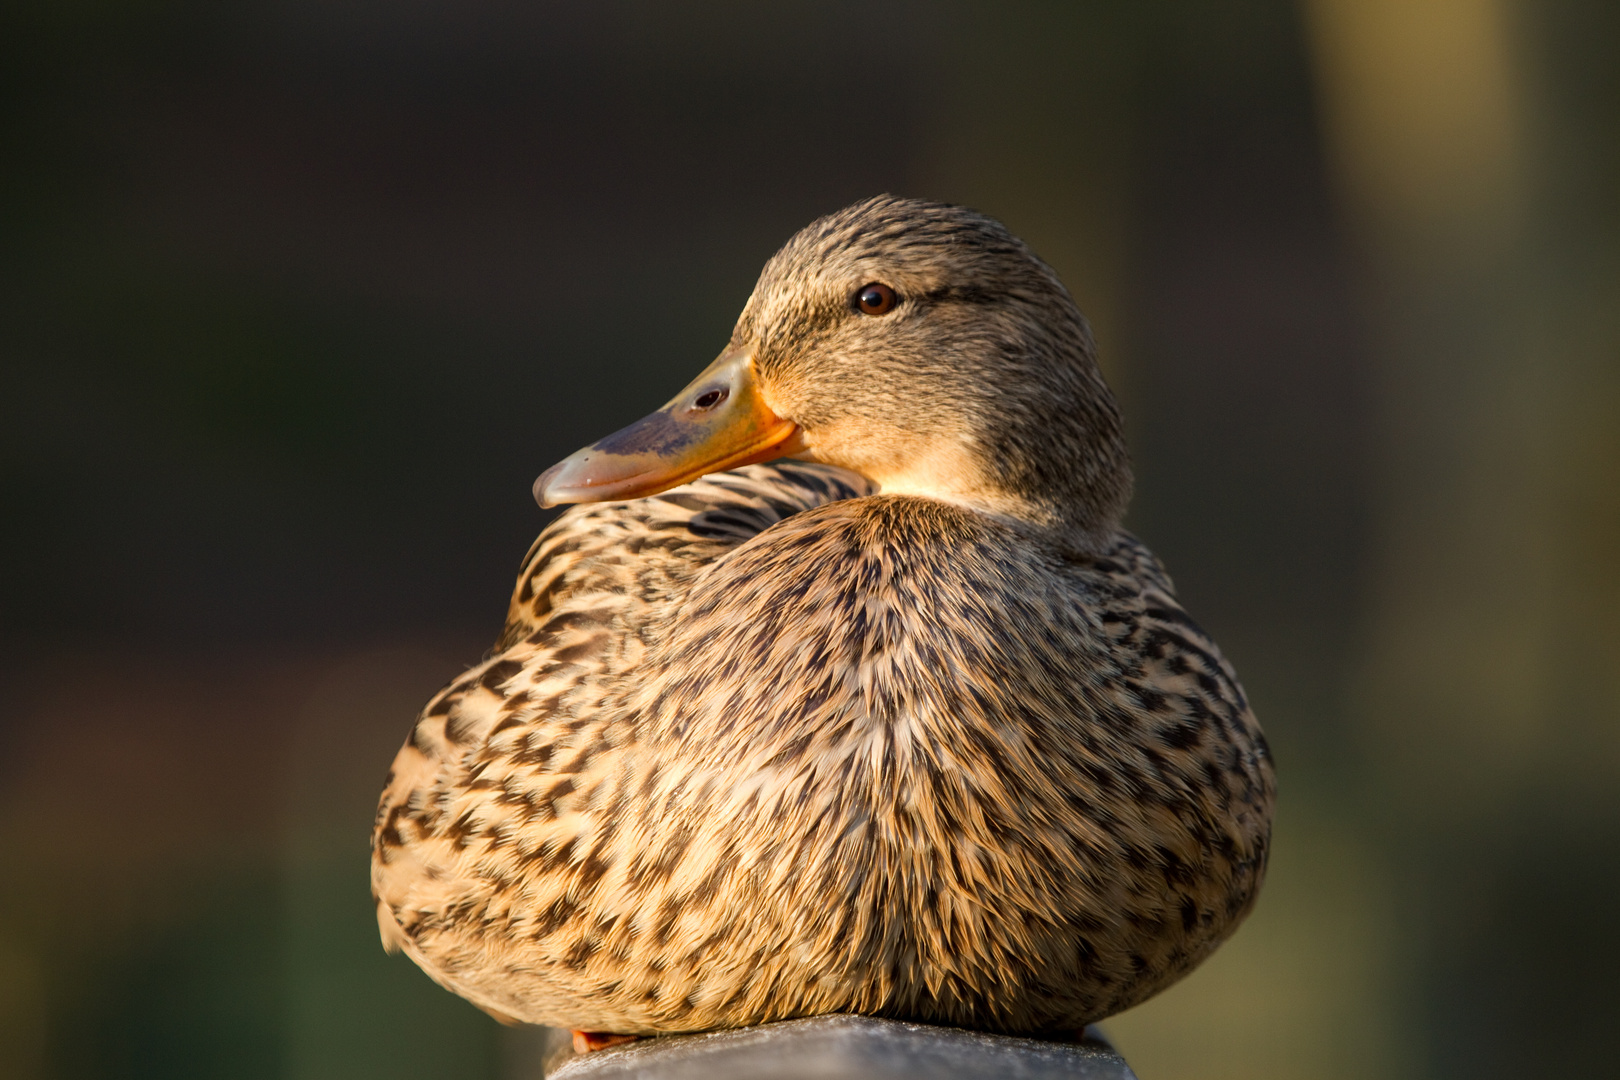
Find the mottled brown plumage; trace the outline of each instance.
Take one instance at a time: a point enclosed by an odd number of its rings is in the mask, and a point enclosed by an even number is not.
[[[812,224],[769,263],[730,343],[773,418],[796,425],[790,448],[806,459],[718,472],[658,496],[572,508],[543,533],[525,562],[496,652],[432,699],[396,760],[378,811],[372,873],[383,937],[446,986],[499,1016],[577,1029],[639,1033],[699,1030],[830,1012],[855,1012],[1013,1032],[1068,1031],[1139,1002],[1190,970],[1233,930],[1253,902],[1264,872],[1274,782],[1264,740],[1229,666],[1180,606],[1156,558],[1119,526],[1131,482],[1114,403],[1097,369],[1085,324],[1052,272],[997,223],[960,208],[881,197]],[[891,314],[865,316],[849,298],[872,280],[889,284],[901,300]],[[677,399],[659,422],[661,440],[685,408]]]

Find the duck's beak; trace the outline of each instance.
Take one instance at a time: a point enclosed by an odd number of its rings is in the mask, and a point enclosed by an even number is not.
[[[572,455],[543,473],[534,483],[534,497],[543,508],[560,504],[623,500],[653,495],[708,474],[778,457],[798,450],[798,426],[776,415],[765,403],[758,389],[750,351],[744,349],[728,350],[662,409]]]

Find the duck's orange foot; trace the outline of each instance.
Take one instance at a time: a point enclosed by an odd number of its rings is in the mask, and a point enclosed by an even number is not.
[[[576,1053],[583,1054],[636,1040],[641,1036],[630,1034],[618,1034],[606,1032],[591,1032],[572,1029],[573,1046]]]

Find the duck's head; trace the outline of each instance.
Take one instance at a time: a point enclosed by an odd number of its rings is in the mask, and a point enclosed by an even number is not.
[[[1129,497],[1131,477],[1117,406],[1099,370],[1087,324],[1054,272],[997,221],[961,207],[880,195],[818,220],[793,237],[767,264],[724,353],[663,409],[567,458],[537,479],[534,493],[541,505],[626,499],[654,494],[706,474],[787,455],[842,466],[874,481],[883,491],[943,499],[1059,535],[1071,544],[1087,547],[1116,527]]]

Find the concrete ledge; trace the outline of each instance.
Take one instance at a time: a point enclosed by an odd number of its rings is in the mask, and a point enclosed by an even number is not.
[[[904,1080],[924,1076],[936,1080],[1136,1080],[1125,1061],[1091,1028],[1080,1043],[1060,1043],[852,1016],[825,1016],[736,1030],[649,1039],[563,1060],[545,1071],[554,1080]]]

